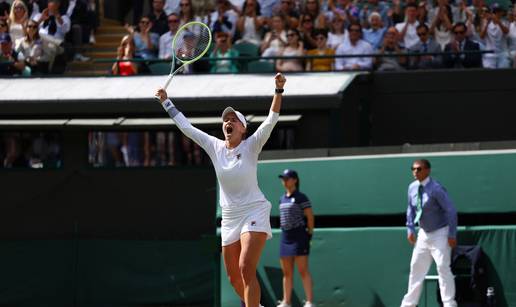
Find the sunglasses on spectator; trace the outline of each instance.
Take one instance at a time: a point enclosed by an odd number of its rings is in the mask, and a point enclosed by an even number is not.
[[[421,167],[411,167],[412,172],[413,171],[417,171],[418,172],[422,171],[423,168]]]
[[[27,25],[27,28],[37,28],[39,27],[35,24],[31,24]]]
[[[417,35],[420,36],[424,36],[428,34],[427,32],[418,32]]]
[[[349,29],[349,32],[361,32],[361,30],[357,28],[353,28]]]
[[[138,22],[141,24],[149,24],[149,21],[144,20],[142,21]]]
[[[321,35],[322,36],[316,36],[316,40],[322,40],[327,39],[325,37]]]
[[[17,10],[24,10],[26,9],[22,6],[15,6],[14,9]]]
[[[180,21],[177,19],[170,19],[169,18],[168,23],[176,23]]]
[[[454,31],[454,34],[465,34],[465,31]]]

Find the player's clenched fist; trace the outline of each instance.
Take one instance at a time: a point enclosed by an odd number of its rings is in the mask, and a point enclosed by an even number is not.
[[[283,88],[285,83],[286,83],[286,78],[281,73],[277,73],[275,77],[276,88],[281,89]]]
[[[166,92],[163,88],[159,88],[156,92],[155,97],[157,97],[160,101],[162,104],[168,97]]]

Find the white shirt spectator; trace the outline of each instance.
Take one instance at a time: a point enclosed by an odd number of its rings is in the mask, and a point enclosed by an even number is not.
[[[419,24],[418,20],[415,23],[409,24],[403,40],[401,40],[401,45],[407,49],[411,48],[413,46],[419,42],[419,38],[417,34],[417,27]],[[397,23],[395,26],[399,33],[402,33],[403,29],[405,26],[407,22],[402,22],[404,23]]]
[[[336,49],[338,48],[338,46],[348,40],[349,40],[349,36],[347,30],[345,30],[345,32],[341,34],[337,34],[330,32],[328,34],[327,44],[329,48]]]
[[[351,55],[372,54],[373,52],[372,46],[367,42],[361,39],[359,39],[354,46],[348,39],[338,47],[336,51],[336,55]],[[360,69],[370,69],[372,66],[372,57],[350,57],[348,58],[336,58],[335,64],[335,68],[338,70],[353,69],[353,66],[358,65]]]
[[[159,42],[159,59],[171,59],[172,57],[172,42],[174,38],[175,34],[173,34],[169,31],[168,31],[160,37]]]
[[[502,30],[498,25],[493,22],[489,22],[487,29],[487,34],[484,38],[487,50],[493,50],[497,53],[503,52],[507,50],[507,44],[505,35]]]
[[[508,36],[508,43],[509,43],[508,47],[511,54],[513,58],[516,56],[516,20],[510,24]]]
[[[39,33],[42,38],[47,39],[53,39],[59,41],[64,41],[65,36],[70,30],[71,26],[71,22],[68,16],[62,14],[61,18],[62,20],[62,24],[60,24],[56,19],[56,27],[57,25],[56,31],[54,35],[49,34],[48,32],[49,28],[47,24],[46,28],[43,21],[40,25],[40,28]],[[39,20],[41,16],[41,14],[36,15],[36,16],[35,20]]]
[[[229,10],[224,13],[224,16],[228,17],[227,18],[227,19],[231,24],[231,28],[228,28],[227,26],[223,24],[222,27],[222,31],[231,33],[231,37],[235,37],[234,36],[236,29],[236,25],[238,18],[238,14],[233,10]],[[214,11],[210,16],[210,17],[211,22],[210,27],[213,31],[215,23],[218,19],[219,15],[218,11]]]

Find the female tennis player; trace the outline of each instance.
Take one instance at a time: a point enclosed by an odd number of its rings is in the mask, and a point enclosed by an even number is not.
[[[227,274],[232,285],[247,307],[260,307],[260,288],[256,275],[257,266],[266,240],[272,237],[270,222],[270,215],[271,205],[259,188],[257,180],[257,164],[258,156],[269,137],[278,120],[281,107],[283,88],[287,79],[279,72],[275,77],[276,88],[268,116],[252,136],[246,138],[247,126],[246,120],[243,114],[228,106],[222,113],[222,128],[225,139],[220,140],[192,126],[185,116],[177,109],[168,97],[166,91],[160,87],[156,93],[163,106],[180,130],[206,151],[213,163],[219,184],[220,205],[222,209],[221,233],[223,258]]]
[[[293,284],[293,274],[295,264],[301,276],[303,286],[305,291],[306,299],[304,307],[313,307],[312,279],[308,267],[308,258],[310,247],[310,241],[313,233],[314,225],[314,218],[311,203],[307,196],[299,191],[299,186],[300,182],[297,172],[290,169],[286,169],[279,175],[286,192],[280,199],[280,225],[282,230],[280,248],[280,261],[283,274],[283,299],[277,307],[291,307],[291,296]]]

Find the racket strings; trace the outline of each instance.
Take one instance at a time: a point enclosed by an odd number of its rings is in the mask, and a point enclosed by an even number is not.
[[[209,32],[209,28],[198,24],[194,24],[183,28],[180,32],[175,35],[179,36],[175,39],[174,53],[179,61],[184,62],[188,62],[193,60],[197,58],[202,55],[209,46],[211,42],[211,36]]]

